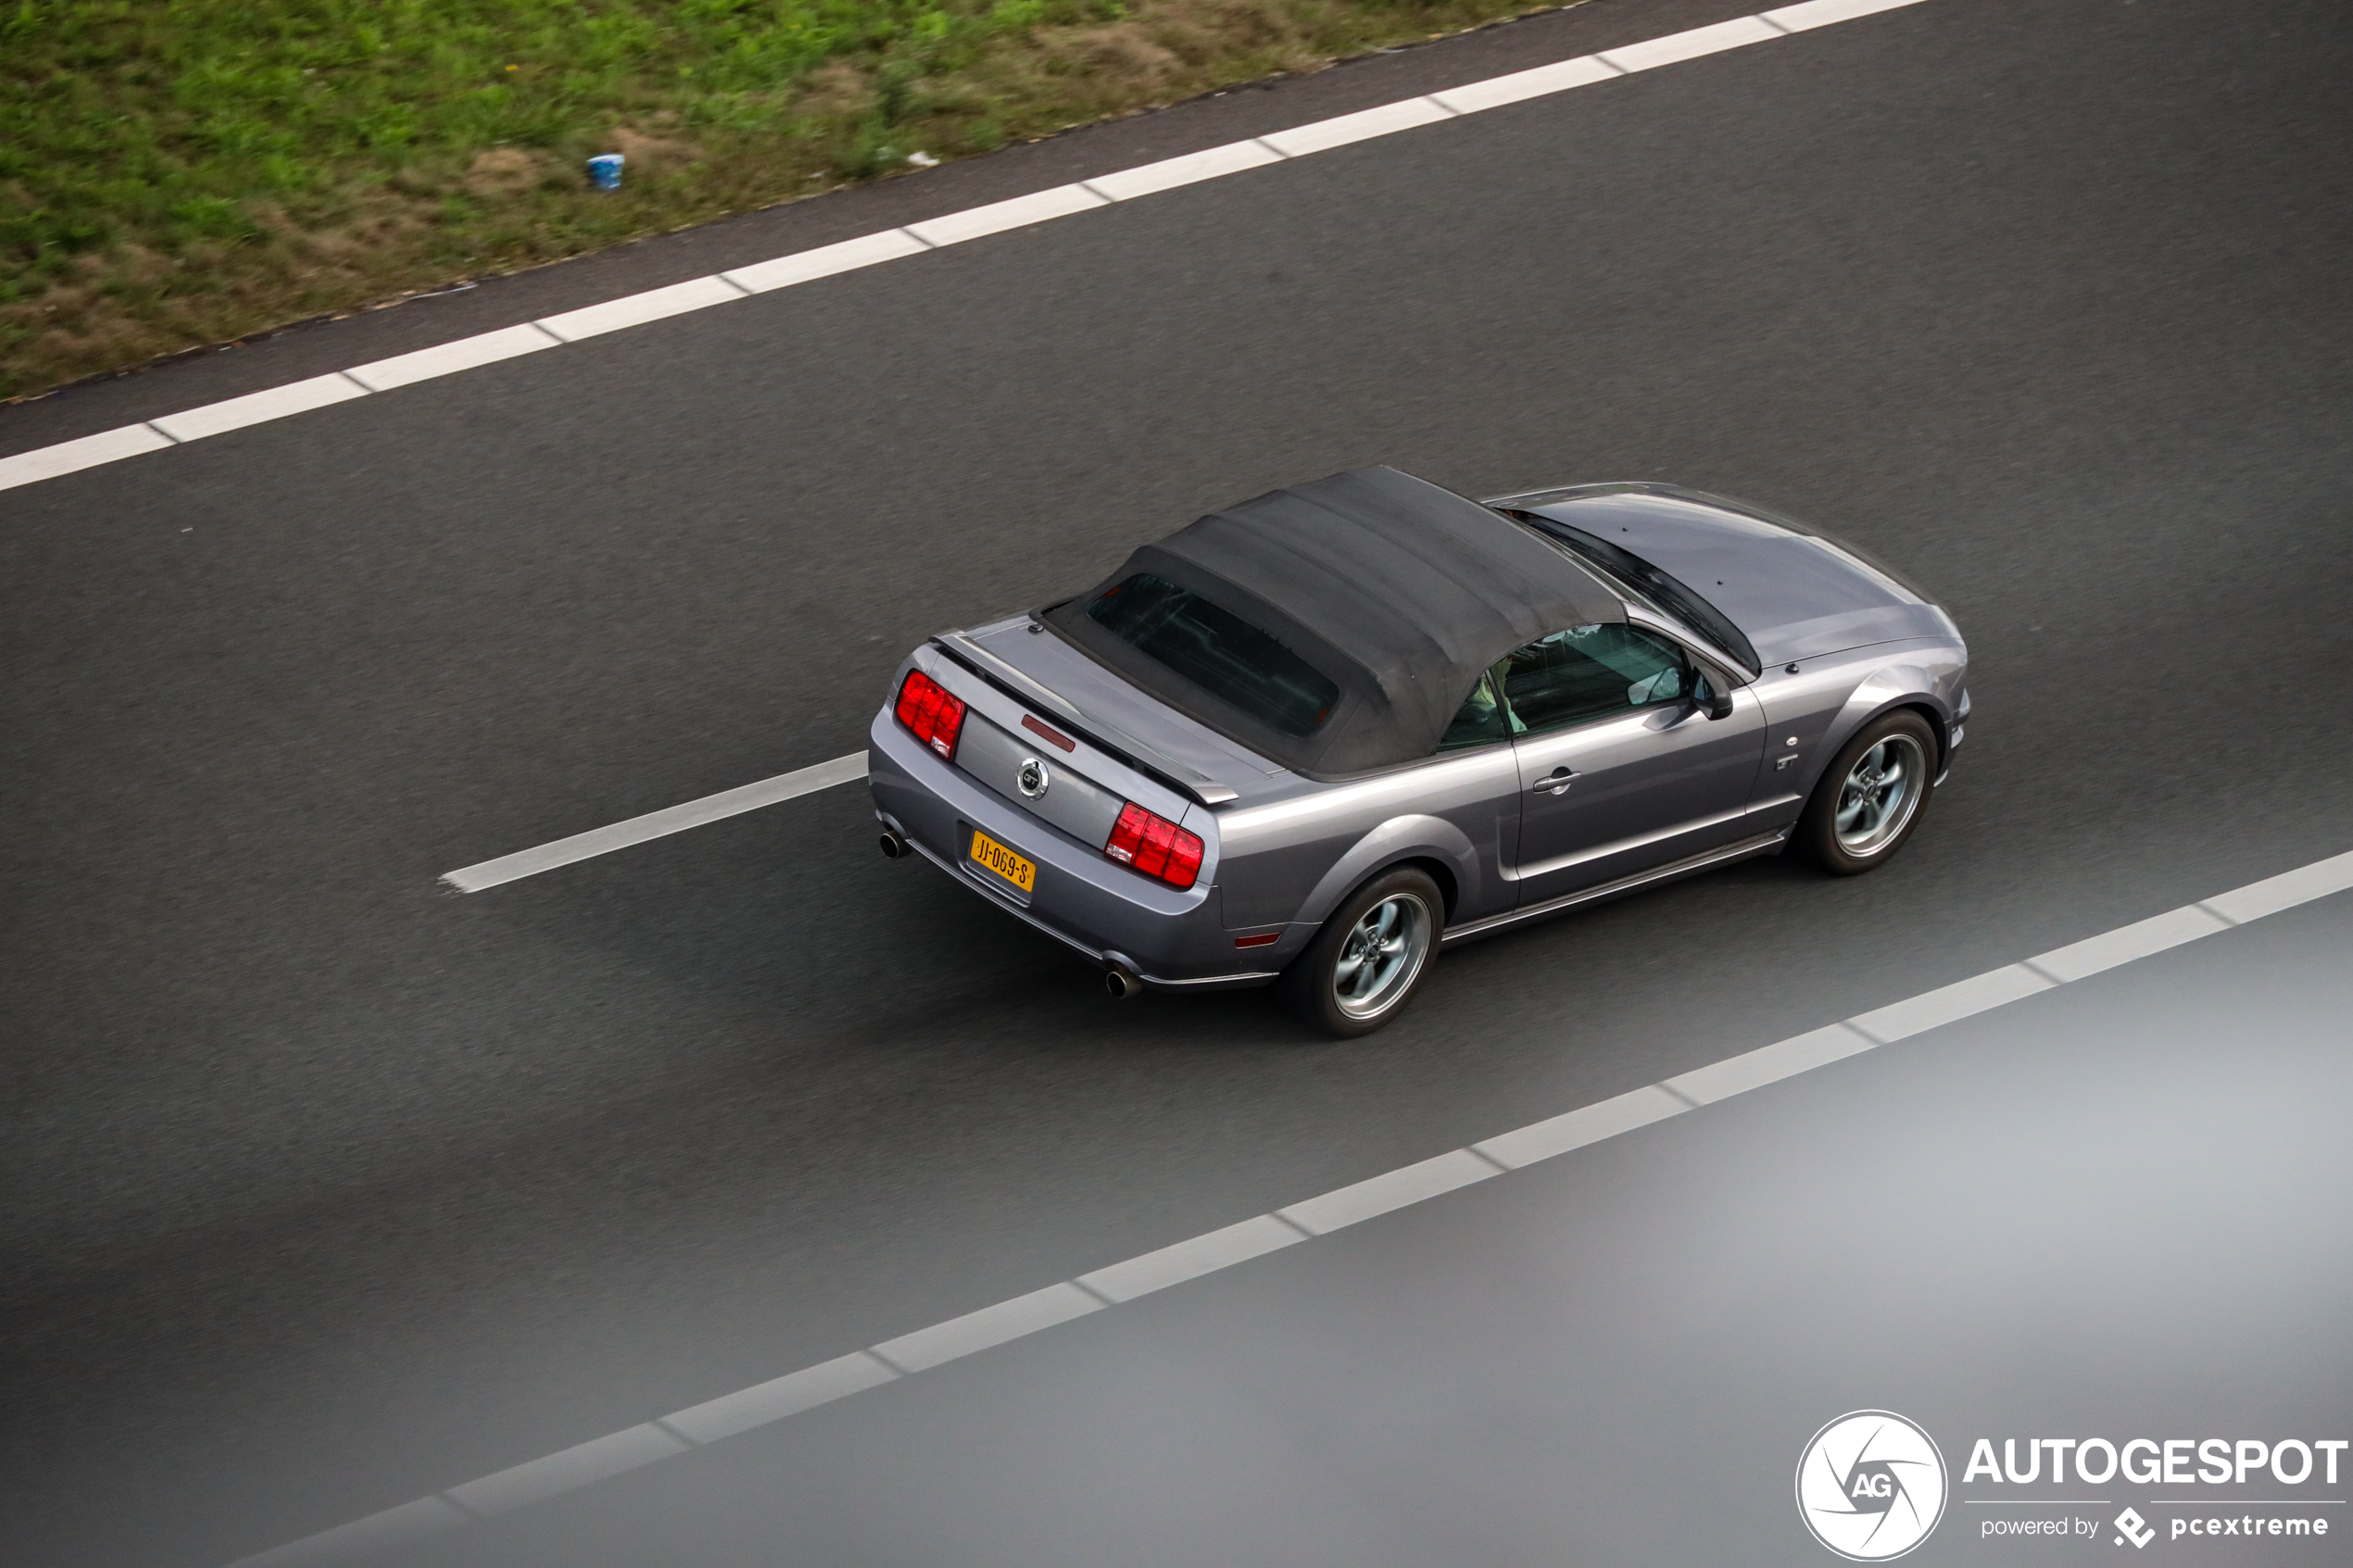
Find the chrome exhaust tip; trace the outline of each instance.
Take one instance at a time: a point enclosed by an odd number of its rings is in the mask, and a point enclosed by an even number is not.
[[[880,834],[879,845],[883,857],[894,860],[909,857],[913,853],[912,847],[904,837],[895,831],[886,829]]]
[[[1105,972],[1105,985],[1110,996],[1116,999],[1130,999],[1142,994],[1145,987],[1140,976],[1129,969],[1114,966]]]

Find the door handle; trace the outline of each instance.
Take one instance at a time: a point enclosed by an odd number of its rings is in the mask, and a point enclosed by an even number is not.
[[[1556,797],[1563,794],[1574,781],[1575,775],[1572,771],[1564,767],[1555,770],[1554,773],[1529,787],[1529,793],[1553,795]]]

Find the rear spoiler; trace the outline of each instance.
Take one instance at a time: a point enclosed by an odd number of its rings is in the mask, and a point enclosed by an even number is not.
[[[1216,807],[1239,797],[1236,790],[1214,781],[1099,719],[1085,714],[1066,699],[957,632],[933,637],[931,645],[969,672],[1018,701],[1047,709],[1093,745],[1137,771],[1206,807]]]

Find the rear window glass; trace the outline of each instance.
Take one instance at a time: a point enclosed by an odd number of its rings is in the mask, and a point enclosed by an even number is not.
[[[1287,735],[1306,736],[1320,728],[1340,697],[1338,684],[1266,633],[1188,589],[1153,574],[1135,574],[1096,597],[1087,610],[1089,618],[1132,646],[1253,720]]]

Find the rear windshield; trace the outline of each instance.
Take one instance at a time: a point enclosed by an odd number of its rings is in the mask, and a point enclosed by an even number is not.
[[[1188,589],[1153,574],[1130,576],[1096,597],[1086,611],[1089,618],[1123,641],[1253,720],[1285,734],[1302,738],[1317,731],[1340,698],[1339,685],[1266,633]]]

